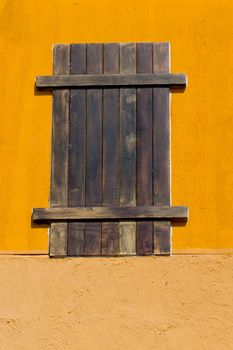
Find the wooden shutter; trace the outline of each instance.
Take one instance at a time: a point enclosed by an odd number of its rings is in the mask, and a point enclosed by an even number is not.
[[[51,159],[51,195],[50,208],[37,208],[33,210],[33,220],[50,221],[49,248],[50,256],[98,256],[171,254],[171,221],[188,219],[188,207],[171,207],[170,102],[169,96],[171,87],[184,88],[186,81],[185,74],[170,74],[170,49],[168,43],[123,43],[121,44],[89,44],[55,45],[53,51],[53,76],[37,77],[37,88],[53,89],[52,161]]]

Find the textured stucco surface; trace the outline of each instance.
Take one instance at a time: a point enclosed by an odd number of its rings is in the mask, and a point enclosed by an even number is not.
[[[208,349],[214,350],[233,349],[233,255],[211,255],[207,256],[177,256],[169,258],[111,258],[107,259],[89,258],[58,260],[50,260],[46,257],[0,256],[0,349],[9,350],[27,350],[31,349],[42,350],[52,349],[61,350],[81,349],[92,350],[152,350],[157,349],[170,350],[193,349],[197,350]]]

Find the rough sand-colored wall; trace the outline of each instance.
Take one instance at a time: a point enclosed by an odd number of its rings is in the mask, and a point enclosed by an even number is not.
[[[34,92],[34,79],[37,74],[51,74],[51,48],[54,43],[151,41],[170,41],[172,52],[172,72],[186,72],[189,77],[189,85],[185,93],[172,95],[172,195],[174,205],[188,205],[190,209],[190,221],[186,227],[175,227],[173,231],[173,245],[175,250],[212,249],[233,248],[233,222],[232,218],[233,172],[233,101],[232,97],[233,75],[232,63],[233,49],[233,0],[123,0],[49,0],[32,1],[28,0],[2,1],[0,3],[0,60],[1,64],[0,73],[1,88],[0,99],[1,112],[0,121],[0,236],[0,250],[47,250],[47,228],[31,228],[31,209],[36,206],[48,206],[50,161],[51,107],[51,96],[47,94],[39,94]]]
[[[45,256],[0,256],[0,308],[1,312],[0,323],[0,350],[146,350],[233,350],[233,336],[232,328],[233,318],[233,255],[219,255],[184,256],[176,256],[166,259],[162,257],[110,258],[50,259]]]

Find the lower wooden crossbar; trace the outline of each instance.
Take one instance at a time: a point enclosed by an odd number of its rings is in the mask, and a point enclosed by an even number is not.
[[[69,220],[109,220],[114,219],[125,220],[141,220],[145,219],[177,221],[187,221],[188,217],[188,208],[184,206],[139,206],[135,207],[77,207],[55,208],[34,208],[32,216],[34,221],[46,221]]]

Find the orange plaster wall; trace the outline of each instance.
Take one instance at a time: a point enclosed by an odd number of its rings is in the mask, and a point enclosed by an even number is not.
[[[233,101],[232,96],[233,74],[232,62],[233,50],[233,2],[229,0],[126,0],[122,1],[104,0],[56,0],[44,1],[18,0],[12,1],[3,0],[0,4],[0,60],[1,64],[0,75],[1,86],[0,103],[0,251],[47,251],[47,227],[31,228],[31,211],[33,207],[48,207],[49,189],[51,114],[51,95],[34,94],[34,81],[36,75],[51,74],[51,46],[56,43],[154,41],[171,41],[172,72],[187,72],[189,79],[189,85],[184,94],[172,94],[172,189],[173,205],[188,205],[190,209],[190,221],[186,227],[174,227],[173,232],[173,243],[174,251],[212,250],[232,249],[233,245],[232,197],[233,193],[233,122]]]

